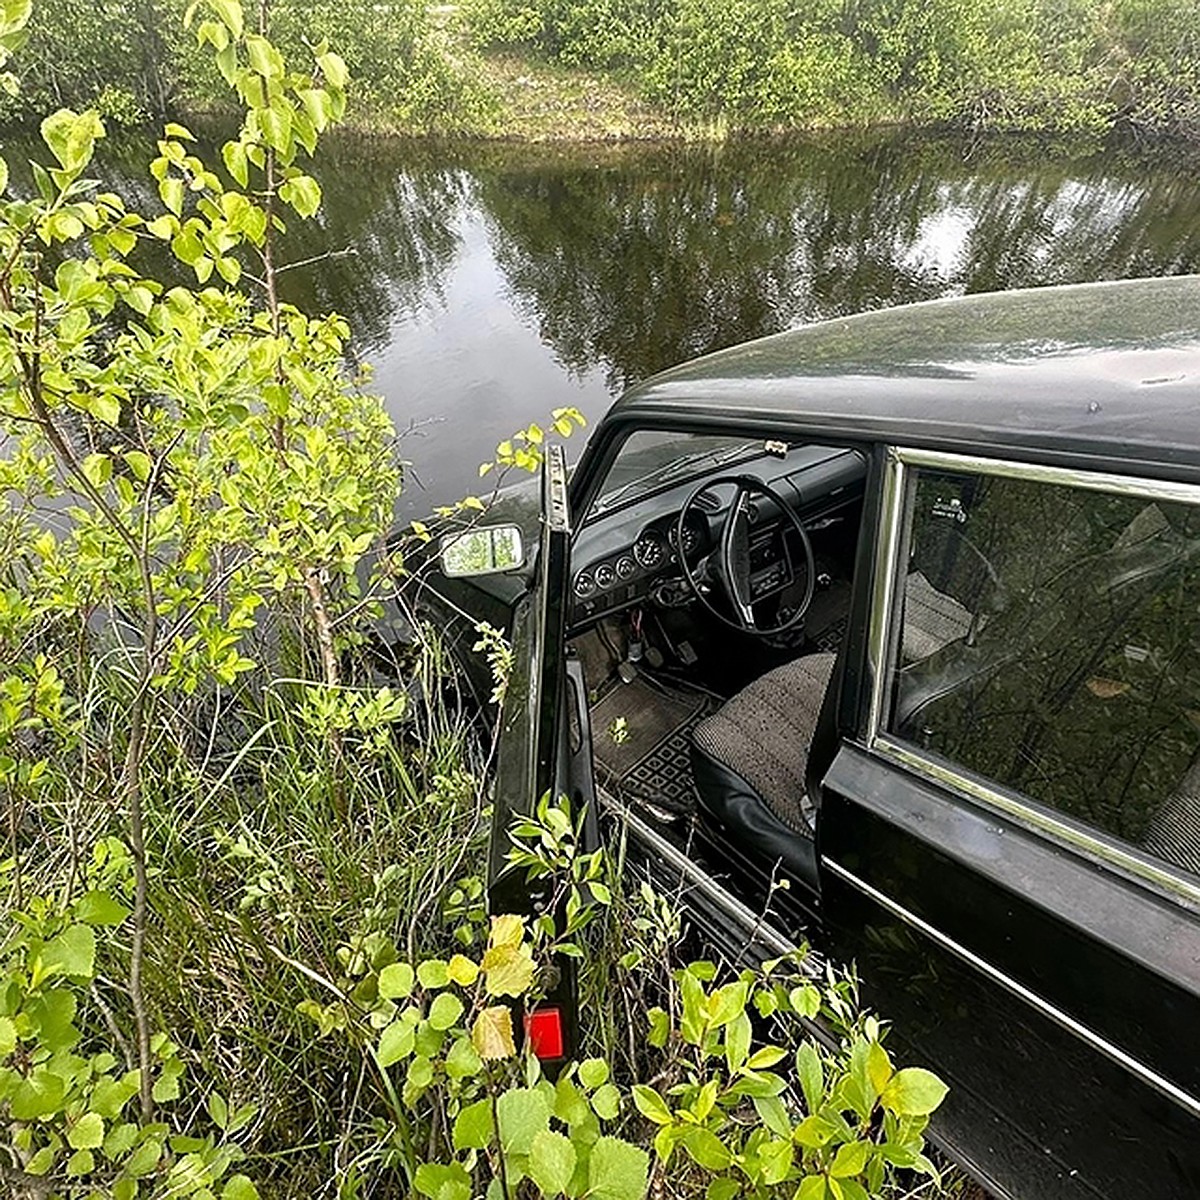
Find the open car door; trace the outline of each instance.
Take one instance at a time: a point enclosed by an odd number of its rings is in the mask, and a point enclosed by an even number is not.
[[[488,903],[491,914],[510,913],[529,916],[544,912],[551,899],[549,881],[530,881],[508,862],[511,826],[518,818],[534,813],[540,797],[567,798],[573,820],[581,826],[580,847],[587,852],[599,844],[585,686],[581,668],[566,647],[571,531],[565,458],[561,446],[547,446],[541,470],[541,530],[533,585],[516,607],[512,634],[513,661],[503,706],[489,847]],[[559,964],[559,979],[533,1014],[526,1014],[525,1027],[539,1056],[549,1061],[571,1058],[578,1041],[576,1014],[576,974],[573,961],[564,957]]]

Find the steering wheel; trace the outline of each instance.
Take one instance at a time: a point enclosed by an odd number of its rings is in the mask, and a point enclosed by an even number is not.
[[[727,475],[703,481],[688,497],[678,515],[676,523],[676,544],[684,577],[695,597],[710,614],[736,630],[760,636],[770,636],[790,629],[802,619],[812,602],[816,576],[815,562],[811,541],[798,515],[769,485],[751,475]],[[804,595],[796,610],[784,621],[769,627],[759,626],[752,610],[756,601],[751,592],[750,525],[747,500],[753,494],[765,496],[776,505],[798,534],[803,547],[806,579]],[[683,550],[686,519],[702,495],[722,485],[734,485],[735,491],[720,530],[716,549],[705,558],[694,573]],[[710,601],[704,585],[708,577],[715,578],[728,600],[733,616],[723,612]],[[781,589],[775,586],[772,595]]]

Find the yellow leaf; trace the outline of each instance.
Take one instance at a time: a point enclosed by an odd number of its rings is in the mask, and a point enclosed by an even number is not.
[[[455,954],[449,961],[447,968],[450,979],[461,986],[471,986],[479,976],[479,967],[475,962],[460,954]]]
[[[511,1012],[505,1005],[484,1008],[475,1020],[471,1033],[472,1044],[482,1060],[494,1060],[513,1056],[515,1052]]]
[[[534,964],[531,951],[527,946],[502,945],[488,950],[483,957],[482,966],[485,976],[485,988],[489,995],[496,996],[503,995],[517,997],[525,993],[533,982]]]
[[[510,914],[504,914],[492,918],[491,928],[488,945],[489,949],[505,946],[519,946],[524,936],[524,923],[521,917]]]

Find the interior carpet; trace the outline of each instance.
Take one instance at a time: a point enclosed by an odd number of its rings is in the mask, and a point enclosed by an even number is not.
[[[704,693],[656,684],[640,677],[627,684],[619,682],[591,708],[592,741],[600,783],[617,798],[648,804],[669,813],[685,813],[694,810],[695,794],[689,755],[691,731],[701,719],[718,707],[718,702]]]

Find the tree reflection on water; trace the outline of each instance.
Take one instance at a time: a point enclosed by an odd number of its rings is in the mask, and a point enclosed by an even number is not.
[[[399,422],[442,420],[421,455],[426,474],[438,478],[432,501],[471,490],[477,465],[499,438],[565,402],[595,414],[624,386],[680,360],[814,320],[953,294],[1125,276],[1181,273],[1200,268],[1200,198],[1178,147],[1139,150],[853,133],[808,140],[738,142],[719,146],[545,146],[445,143],[330,136],[315,170],[327,203],[318,221],[292,221],[285,253],[299,266],[283,275],[285,298],[306,309],[338,310],[350,320],[360,356],[377,364],[376,380]],[[108,138],[97,166],[108,182],[144,190],[152,143],[143,137]]]

